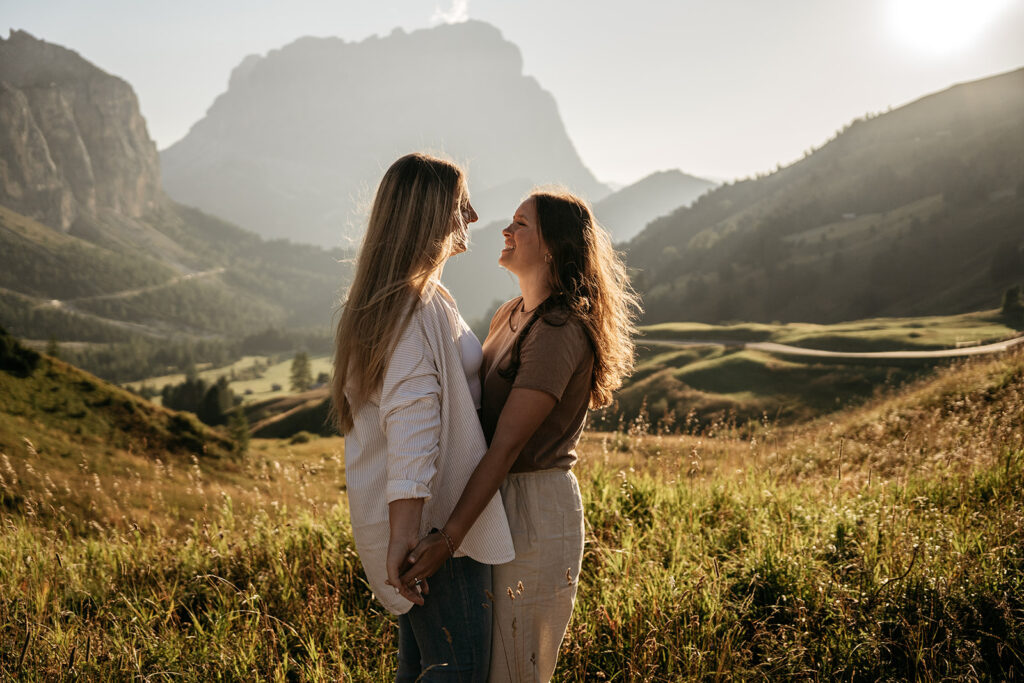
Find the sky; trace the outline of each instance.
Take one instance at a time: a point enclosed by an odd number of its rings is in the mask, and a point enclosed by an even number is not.
[[[673,168],[719,181],[750,177],[795,161],[854,119],[896,107],[951,85],[1024,67],[1024,0],[519,0],[177,0],[173,3],[135,0],[0,0],[0,14],[9,28],[23,29],[40,38],[72,49],[101,68],[128,81],[136,91],[150,134],[162,150],[182,137],[226,88],[231,70],[248,54],[264,54],[304,36],[337,36],[349,42],[390,33],[396,26],[408,31],[469,19],[490,22],[521,50],[525,71],[556,98],[564,124],[584,163],[603,181],[627,185],[653,172]]]

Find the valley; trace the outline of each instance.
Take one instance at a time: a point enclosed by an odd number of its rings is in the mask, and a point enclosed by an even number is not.
[[[393,680],[396,628],[371,595],[354,547],[345,476],[345,442],[327,422],[334,322],[350,281],[370,199],[381,172],[398,154],[429,147],[466,165],[478,222],[468,252],[451,259],[442,273],[465,318],[481,338],[497,305],[518,293],[514,276],[496,266],[509,213],[531,187],[553,181],[584,195],[622,254],[644,307],[638,327],[636,366],[606,409],[591,411],[577,454],[587,533],[578,604],[560,654],[556,680],[1018,680],[1024,668],[1024,134],[1024,68],[962,82],[841,125],[831,138],[771,172],[719,182],[672,168],[614,188],[596,178],[577,152],[554,95],[532,75],[521,49],[492,24],[467,19],[355,41],[308,36],[237,62],[224,90],[183,138],[158,152],[132,86],[71,49],[15,29],[0,44],[0,680]],[[680,137],[703,135],[669,112]],[[512,587],[495,587],[495,601],[513,597]]]

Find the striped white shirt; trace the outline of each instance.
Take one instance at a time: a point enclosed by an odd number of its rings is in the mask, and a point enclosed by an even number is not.
[[[409,323],[395,345],[379,392],[354,411],[354,427],[346,436],[345,453],[347,490],[356,548],[373,591],[380,602],[395,615],[405,613],[413,605],[386,584],[386,554],[389,537],[388,502],[409,498],[425,498],[421,522],[421,535],[444,525],[487,447],[463,366],[460,339],[468,328],[444,290],[425,295],[417,304]],[[500,564],[514,559],[514,550],[500,494],[495,495],[467,534],[455,556],[467,555],[486,564]]]

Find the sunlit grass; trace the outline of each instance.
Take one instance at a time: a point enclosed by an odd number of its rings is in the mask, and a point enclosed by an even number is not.
[[[588,524],[578,606],[562,650],[557,681],[1015,679],[1024,672],[1024,487],[1024,353],[947,368],[933,379],[815,422],[784,426],[767,419],[743,429],[685,418],[673,425],[625,424],[621,431],[585,434],[578,469]],[[33,455],[27,444],[5,450],[0,462],[0,492],[5,510],[0,535],[0,675],[19,679],[276,680],[387,681],[393,676],[396,627],[370,596],[354,552],[343,490],[342,439],[314,439],[304,443],[256,439],[244,459],[197,459],[115,451],[60,470],[46,453]]]

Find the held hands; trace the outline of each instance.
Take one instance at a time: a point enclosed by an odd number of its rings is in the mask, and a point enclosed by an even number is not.
[[[404,585],[413,583],[417,578],[424,579],[434,574],[444,563],[448,558],[452,557],[454,548],[450,537],[443,531],[435,530],[423,538],[404,559],[400,582]]]
[[[386,559],[386,566],[388,578],[386,583],[394,587],[398,593],[414,604],[422,606],[424,602],[423,595],[430,593],[426,581],[426,575],[404,576],[402,572],[407,572],[411,565],[407,558],[409,552],[416,544],[415,536],[407,538],[396,538],[393,534],[389,541]],[[414,580],[418,577],[419,581]]]

